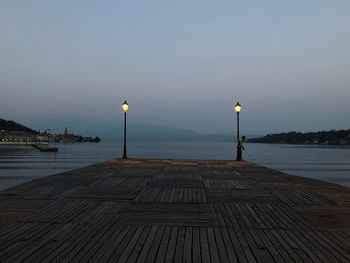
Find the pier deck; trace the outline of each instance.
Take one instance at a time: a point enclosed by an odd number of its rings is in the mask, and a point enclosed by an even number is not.
[[[0,262],[350,262],[350,188],[310,179],[289,175],[250,163],[230,161],[189,161],[138,159],[123,160],[117,159],[84,168],[31,181],[0,192]]]

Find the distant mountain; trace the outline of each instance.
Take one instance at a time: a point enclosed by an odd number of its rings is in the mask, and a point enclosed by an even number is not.
[[[92,136],[99,136],[104,141],[121,141],[123,137],[123,123],[102,120],[92,119],[51,119],[48,120],[37,122],[32,125],[34,127],[41,130],[50,129],[52,133],[63,133],[65,127],[68,127],[68,132],[76,134],[89,134]],[[127,138],[131,141],[233,141],[233,136],[222,134],[203,134],[190,130],[164,126],[147,124],[142,123],[130,122],[127,126]]]
[[[13,131],[21,131],[30,133],[37,134],[38,132],[34,130],[16,122],[9,120],[0,119],[0,130]]]

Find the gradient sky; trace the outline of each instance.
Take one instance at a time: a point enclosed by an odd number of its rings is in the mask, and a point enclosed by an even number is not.
[[[121,103],[125,98],[130,104],[129,119],[138,122],[186,128],[205,133],[216,132],[231,133],[234,129],[235,116],[231,110],[238,99],[243,107],[241,115],[242,132],[256,134],[294,130],[308,131],[350,128],[350,0],[236,1],[165,1],[62,1],[0,0],[0,118],[11,119],[28,124],[32,121],[53,118],[93,118],[121,121]]]

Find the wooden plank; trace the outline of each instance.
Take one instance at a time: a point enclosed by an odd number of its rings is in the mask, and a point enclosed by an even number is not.
[[[42,248],[49,242],[46,240],[42,240],[44,241],[37,241],[25,242],[27,243],[25,247],[14,255],[13,255],[5,260],[7,261],[17,263],[19,262],[23,262],[27,261],[27,258],[39,250],[43,250]]]
[[[225,262],[229,262],[229,259],[226,251],[226,247],[223,240],[221,233],[220,228],[214,228],[214,232],[216,241],[216,245],[217,247],[220,260],[220,262],[227,263]]]
[[[74,243],[74,244],[69,252],[70,253],[65,253],[61,256],[64,256],[58,260],[58,262],[67,263],[67,262],[71,262],[76,255],[80,253],[80,252],[84,247],[87,244],[83,243],[79,242],[80,243]],[[57,261],[57,258],[56,259]]]
[[[298,215],[305,219],[308,223],[314,227],[319,229],[332,230],[336,229],[339,230],[350,230],[349,222],[350,214],[350,209],[346,207],[340,207],[336,206],[334,207],[308,207],[307,209],[303,208],[294,208]]]
[[[142,231],[139,235],[135,234],[133,238],[129,243],[128,247],[124,250],[124,252],[121,257],[120,257],[118,262],[136,262],[137,259],[145,243],[150,232],[151,228],[146,226],[147,227],[141,227]]]
[[[72,260],[72,262],[87,262],[96,255],[101,248],[104,244],[104,240],[108,240],[108,239],[112,233],[112,231],[110,231],[110,229],[112,225],[110,224],[106,227],[102,228],[100,232],[94,238],[89,240],[86,245]]]
[[[313,262],[330,262],[330,260],[323,255],[314,245],[312,241],[311,243],[310,240],[305,239],[303,235],[294,233],[294,231],[287,231],[287,233],[286,234],[290,236],[298,246],[299,247],[305,251],[310,258],[311,258]]]
[[[325,231],[321,233],[318,232],[318,233],[323,235],[327,237],[326,238],[332,241],[336,247],[338,251],[348,258],[349,262],[350,260],[350,253],[344,253],[345,251],[349,251],[350,243],[350,239],[343,239],[339,234],[341,233],[333,231],[329,232],[330,231]]]
[[[295,262],[301,262],[302,260],[299,255],[295,252],[288,242],[286,242],[280,234],[280,233],[275,230],[271,230],[272,235],[274,235],[274,238],[280,243],[284,250],[288,253],[290,257],[292,257]]]
[[[163,225],[192,226],[212,226],[211,218],[209,213],[208,208],[205,204],[197,204],[171,203],[167,204],[163,203],[132,203],[119,217],[117,222],[121,223],[130,224],[140,224]]]
[[[248,230],[243,231],[243,234],[248,245],[254,255],[256,260],[259,262],[273,262],[273,260],[268,250],[266,250],[263,246],[263,249],[260,249],[255,242],[251,235],[250,229]]]
[[[120,240],[119,244],[113,252],[113,253],[109,258],[108,262],[117,262],[123,254],[125,257],[129,255],[131,250],[141,233],[144,227],[140,226],[131,226],[126,234],[123,238],[124,239]],[[126,250],[127,248],[127,252],[125,252]],[[102,261],[105,262],[107,261]]]
[[[206,263],[210,262],[210,255],[208,239],[207,230],[206,228],[200,228],[200,237],[201,255],[201,260]]]
[[[192,256],[193,238],[193,231],[192,227],[186,227],[186,231],[184,243],[184,249],[183,258],[183,262],[187,263],[191,263],[192,261]]]
[[[272,250],[276,250],[281,257],[282,257],[284,261],[290,263],[295,261],[292,256],[291,257],[285,248],[273,234],[271,230],[262,230],[262,231],[265,235],[266,236],[265,243],[270,245],[271,247],[270,251]],[[276,258],[280,257],[278,256],[274,257]]]
[[[315,261],[315,256],[307,249],[303,250],[301,246],[300,247],[300,242],[298,242],[290,237],[287,233],[289,232],[285,230],[279,230],[278,232],[281,236],[292,248],[295,252],[295,253],[299,255],[299,256],[303,261],[304,262],[317,262],[318,260]]]
[[[72,243],[58,242],[58,245],[56,249],[49,254],[48,255],[48,256],[42,259],[41,260],[40,262],[46,263],[55,262],[59,262],[57,259],[57,258],[59,255],[63,255],[64,253],[65,252],[71,248],[72,248]]]
[[[219,254],[216,242],[214,233],[213,228],[207,228],[208,242],[210,254],[211,261],[214,262],[220,262],[219,258]]]
[[[248,262],[244,252],[241,245],[239,241],[239,239],[234,229],[228,228],[227,230],[229,234],[232,244],[238,260],[238,262]]]
[[[45,244],[45,245],[25,259],[26,262],[42,262],[48,258],[55,255],[56,251],[61,249],[62,243],[63,242],[53,242],[53,241]],[[54,258],[53,256],[52,260],[53,262],[53,258]]]
[[[243,251],[244,251],[245,257],[246,257],[248,262],[256,262],[256,258],[255,258],[251,248],[247,242],[244,236],[244,233],[239,229],[235,229],[236,234],[238,238],[238,239]]]
[[[176,234],[171,232],[176,230],[171,229],[173,228],[168,226],[166,227],[165,228],[164,233],[161,239],[161,241],[158,252],[156,258],[155,262],[160,263],[163,262],[165,262],[166,254],[168,246],[169,239],[171,234],[174,236]],[[148,261],[150,262],[154,262],[155,261]]]
[[[133,230],[131,226],[116,226],[113,230],[110,237],[107,242],[106,241],[99,252],[95,254],[91,260],[91,262],[108,262],[108,261],[114,252],[117,247],[119,247],[119,246],[130,230]]]
[[[176,244],[175,254],[174,261],[175,263],[179,263],[183,261],[184,257],[184,246],[185,240],[186,228],[184,227],[179,227]]]
[[[142,237],[141,237],[137,243],[137,248],[133,249],[133,250],[128,260],[130,262],[143,262],[146,260],[147,256],[151,249],[152,244],[158,228],[157,226],[153,226],[149,228],[146,228],[146,231],[145,229]]]
[[[193,229],[192,236],[192,262],[201,262],[201,252],[200,235],[200,230],[198,227],[194,227]]]
[[[329,259],[334,262],[336,261],[345,262],[349,262],[348,257],[349,259],[349,250],[348,250],[344,253],[340,253],[333,248],[329,243],[324,240],[320,234],[314,231],[308,231],[306,232],[301,234],[305,236],[309,240],[311,240],[314,245],[322,254],[326,255],[326,258]]]
[[[166,252],[165,261],[161,261],[164,262],[173,262],[175,258],[175,254],[176,244],[178,233],[178,227],[173,227],[171,231],[170,237]],[[158,259],[157,260],[157,262],[160,262]]]
[[[156,257],[161,241],[165,228],[166,227],[160,226],[161,227],[155,226],[153,226],[150,234],[139,256],[137,261],[138,263],[149,262],[155,262]]]
[[[7,241],[4,245],[3,243],[3,248],[0,252],[0,262],[3,262],[12,256],[14,256],[25,247],[26,243],[25,241]],[[20,253],[19,254],[20,256]]]
[[[237,259],[234,247],[232,244],[229,234],[227,230],[227,228],[222,228],[218,230],[222,231],[221,232],[222,237],[225,247],[226,253],[227,251],[227,256],[228,262],[239,262],[239,260]]]
[[[288,262],[283,256],[282,257],[276,248],[275,248],[273,243],[265,236],[262,230],[258,229],[256,230],[250,230],[251,237],[253,238],[256,244],[259,249],[264,249],[268,250],[270,254],[275,262]]]

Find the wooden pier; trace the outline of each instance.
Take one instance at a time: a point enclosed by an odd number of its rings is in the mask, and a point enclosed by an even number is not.
[[[56,147],[51,147],[46,144],[32,144],[33,147],[39,150],[41,151],[39,152],[58,152],[58,148]]]
[[[138,159],[123,160],[117,159],[84,168],[31,181],[0,192],[0,262],[350,262],[350,188],[310,179],[289,175],[250,163],[230,161],[189,161]]]

